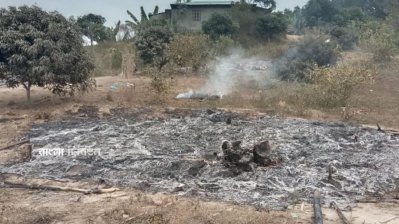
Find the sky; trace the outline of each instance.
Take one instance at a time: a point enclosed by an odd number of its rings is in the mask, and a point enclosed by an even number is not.
[[[101,15],[107,19],[106,26],[114,26],[118,20],[124,21],[129,19],[129,18],[126,12],[127,9],[134,13],[138,18],[140,6],[143,6],[147,12],[152,12],[155,6],[158,5],[161,12],[170,7],[170,3],[175,2],[175,0],[102,0],[0,0],[0,8],[11,6],[30,5],[36,5],[48,11],[57,11],[68,17],[73,16],[78,17],[90,13],[98,14]],[[286,8],[292,8],[298,5],[301,6],[305,4],[308,0],[276,0],[278,10],[282,10]],[[199,0],[192,0],[195,1]]]

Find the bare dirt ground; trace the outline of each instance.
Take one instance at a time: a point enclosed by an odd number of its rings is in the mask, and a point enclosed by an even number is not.
[[[312,205],[297,205],[284,212],[257,210],[256,208],[217,202],[206,202],[191,198],[183,198],[167,195],[147,195],[131,189],[124,189],[114,193],[97,195],[93,194],[85,195],[78,193],[45,191],[10,188],[0,188],[0,223],[312,223]],[[22,88],[12,89],[0,88],[0,148],[21,139],[21,133],[27,132],[32,124],[61,118],[70,111],[76,111],[81,105],[96,105],[105,116],[111,108],[120,107],[138,107],[149,106],[157,108],[165,107],[203,108],[222,107],[254,113],[259,111],[286,116],[298,116],[298,112],[285,114],[274,105],[259,106],[250,102],[257,97],[249,90],[243,94],[234,94],[220,101],[211,102],[189,101],[180,101],[173,99],[177,93],[201,86],[205,79],[198,77],[184,77],[176,76],[171,91],[162,97],[157,96],[150,88],[148,79],[143,77],[136,77],[128,80],[115,77],[105,77],[97,78],[97,89],[90,93],[72,98],[63,98],[52,96],[48,91],[35,88],[32,92],[33,107],[25,103],[25,93]],[[364,96],[361,100],[370,102],[367,107],[359,109],[359,113],[352,121],[373,125],[378,122],[384,126],[395,128],[399,128],[399,105],[397,101],[399,94],[398,90],[399,78],[396,74],[388,72],[384,76],[380,77],[370,95]],[[346,211],[345,215],[355,223],[385,223],[390,224],[399,223],[399,207],[395,204],[377,203],[362,204],[350,211]],[[336,120],[340,119],[340,112],[326,112],[316,111],[305,116],[307,118]],[[340,223],[335,211],[324,208],[326,223]],[[111,89],[116,83],[117,89]]]

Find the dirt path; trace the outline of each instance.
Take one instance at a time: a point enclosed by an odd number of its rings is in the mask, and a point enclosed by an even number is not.
[[[203,223],[259,223],[278,224],[282,223],[293,224],[311,224],[313,213],[312,205],[298,205],[284,212],[257,211],[255,208],[215,202],[205,202],[197,200],[159,194],[155,195],[144,194],[133,190],[123,190],[115,193],[96,195],[85,195],[78,193],[42,191],[19,189],[0,188],[0,206],[1,214],[0,223],[39,223],[43,224],[52,223],[84,224],[89,223]],[[381,203],[379,204],[360,204],[351,211],[344,212],[345,216],[354,224],[393,224],[398,223],[399,215],[399,206],[392,204]],[[323,208],[325,224],[336,224],[340,221],[334,210]]]

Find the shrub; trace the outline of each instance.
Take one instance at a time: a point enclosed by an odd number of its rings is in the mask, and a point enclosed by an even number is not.
[[[238,29],[238,26],[234,24],[232,20],[228,15],[214,13],[207,21],[203,22],[202,26],[203,32],[209,36],[212,40],[216,40],[221,36],[226,36],[230,37],[236,33]]]
[[[119,50],[115,48],[111,48],[111,68],[117,70],[121,69],[122,67],[122,63],[123,59],[122,52]]]
[[[277,75],[283,80],[306,81],[306,74],[316,66],[326,66],[335,65],[338,59],[339,53],[336,49],[336,44],[330,41],[329,42],[327,37],[307,37],[303,42],[297,45],[291,46],[285,56],[274,63],[274,69]]]
[[[150,87],[156,92],[156,96],[161,100],[164,95],[165,94],[169,91],[171,84],[169,77],[169,73],[163,70],[160,70],[154,67],[147,67],[144,72],[151,78]]]
[[[175,37],[173,41],[169,45],[168,51],[168,55],[172,62],[177,65],[181,67],[192,67],[196,71],[204,64],[210,55],[209,42],[208,36],[201,34],[183,34]]]
[[[362,30],[361,35],[361,44],[363,48],[373,53],[373,57],[376,62],[382,62],[391,60],[395,53],[395,49],[394,32],[390,27],[385,24],[381,24],[376,22],[374,23],[370,23],[366,24],[361,27]]]
[[[234,40],[229,37],[225,36],[221,36],[220,38],[213,43],[213,47],[212,48],[213,52],[212,53],[217,56],[222,55],[226,55],[230,53],[230,51],[233,47],[237,47],[237,46]]]
[[[359,35],[354,27],[349,28],[347,27],[343,27],[335,26],[331,28],[330,33],[331,36],[334,37],[343,50],[350,50],[354,49],[359,39]]]
[[[307,77],[310,84],[312,84],[311,93],[312,93],[308,100],[311,104],[326,108],[341,107],[347,107],[350,98],[356,89],[372,84],[376,76],[376,71],[374,67],[372,67],[372,63],[362,62],[358,62],[354,64],[346,64],[329,67],[318,67],[311,71]]]
[[[173,35],[171,31],[167,27],[155,26],[151,26],[144,28],[138,32],[135,41],[135,45],[137,53],[141,60],[146,64],[153,64],[160,63],[166,56],[166,50],[168,45],[172,39]]]
[[[279,37],[286,33],[288,26],[288,22],[285,17],[282,13],[273,13],[265,16],[256,20],[256,31],[258,36],[262,38],[266,38],[269,39]]]

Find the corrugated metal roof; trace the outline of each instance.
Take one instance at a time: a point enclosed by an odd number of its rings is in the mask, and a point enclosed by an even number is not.
[[[170,5],[186,5],[191,6],[208,5],[231,5],[236,1],[192,1],[194,2],[182,3],[175,3]]]

